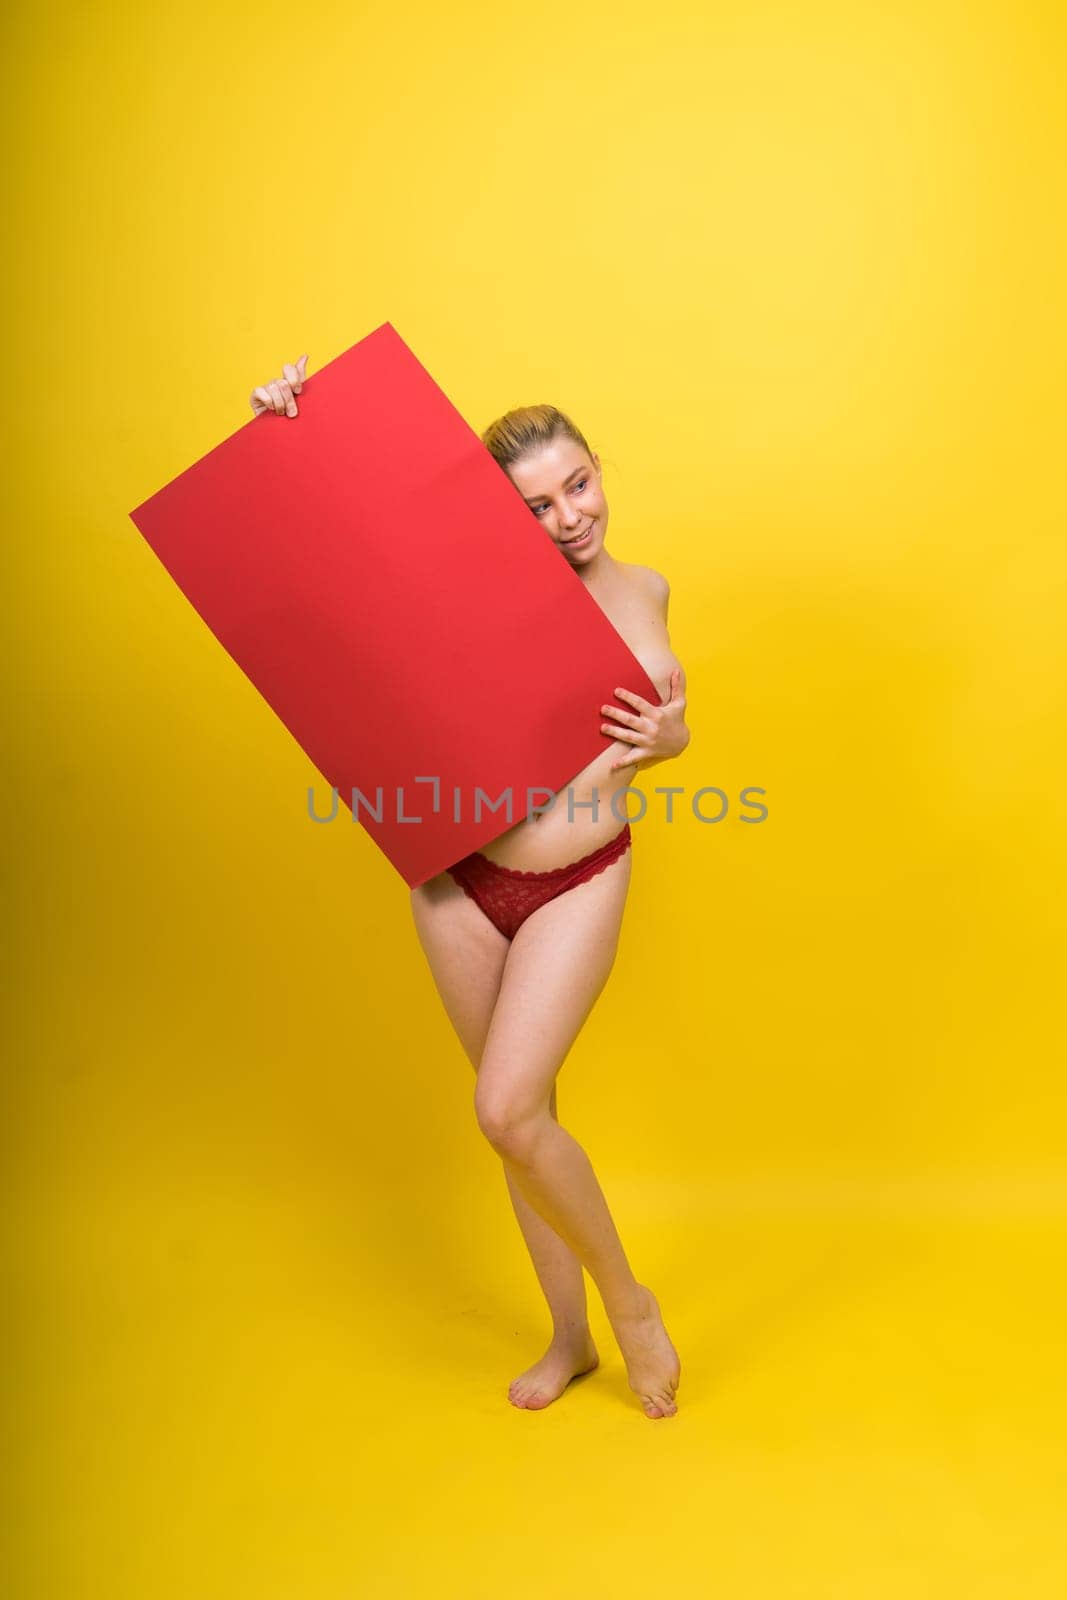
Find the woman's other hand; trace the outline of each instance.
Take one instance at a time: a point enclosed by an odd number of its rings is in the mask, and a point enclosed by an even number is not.
[[[306,376],[305,368],[307,353],[300,357],[295,365],[288,364],[283,366],[283,376],[253,390],[250,402],[256,417],[268,411],[294,418],[298,413],[294,397],[300,393]]]
[[[657,707],[633,691],[617,687],[615,694],[636,708],[635,713],[610,705],[602,705],[601,714],[613,717],[619,725],[602,724],[600,731],[634,746],[634,755],[614,761],[608,771],[613,772],[630,766],[645,767],[679,755],[689,743],[690,731],[684,721],[686,702],[680,667],[672,671],[667,699]]]

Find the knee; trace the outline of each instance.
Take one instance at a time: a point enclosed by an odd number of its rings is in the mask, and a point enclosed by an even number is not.
[[[537,1139],[542,1125],[547,1118],[547,1110],[530,1111],[529,1106],[521,1104],[511,1095],[483,1091],[479,1082],[475,1092],[475,1112],[479,1128],[490,1144],[501,1154],[520,1162],[528,1158]]]

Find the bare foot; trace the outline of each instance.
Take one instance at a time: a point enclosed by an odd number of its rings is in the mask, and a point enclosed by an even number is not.
[[[674,1395],[680,1380],[680,1364],[678,1355],[665,1329],[656,1297],[647,1286],[638,1285],[637,1310],[609,1318],[627,1368],[630,1389],[639,1396],[647,1416],[652,1419],[675,1415],[677,1408]]]
[[[508,1398],[515,1407],[529,1409],[541,1409],[549,1405],[561,1395],[573,1377],[592,1370],[598,1365],[599,1358],[590,1333],[567,1339],[553,1338],[544,1356],[530,1368],[514,1379],[509,1387]]]

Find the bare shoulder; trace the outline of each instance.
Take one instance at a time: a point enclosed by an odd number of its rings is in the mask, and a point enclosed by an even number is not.
[[[652,567],[636,563],[626,563],[632,583],[653,600],[666,617],[670,591],[669,582],[663,574]]]

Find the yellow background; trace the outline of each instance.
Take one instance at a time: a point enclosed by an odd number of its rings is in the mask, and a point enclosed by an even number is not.
[[[1062,1594],[1067,1566],[1055,1518],[1064,1439],[1064,527],[1064,16],[1053,3],[572,5],[197,4],[20,6],[6,25],[6,308],[8,854],[7,1279],[16,1595],[118,1600],[306,1600],[417,1595],[865,1600]],[[639,1410],[590,1283],[602,1368],[543,1414],[511,1409],[506,1383],[541,1352],[549,1326],[493,1152],[475,1128],[471,1076],[421,959],[402,882],[359,828],[310,824],[305,793],[322,779],[168,578],[126,514],[247,419],[247,393],[307,349],[314,370],[389,319],[476,429],[510,406],[547,400],[572,413],[604,460],[612,552],[670,577],[672,640],[689,673],[689,751],[638,780],[657,807],[655,783],[765,788],[769,820],[635,824],[634,880],[616,969],[560,1079],[560,1116],[591,1153],[637,1274],[655,1287],[683,1360],[679,1416],[652,1426]]]

